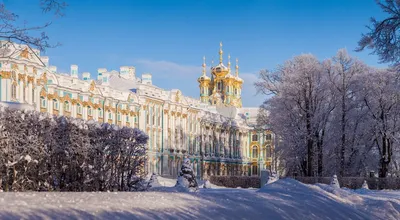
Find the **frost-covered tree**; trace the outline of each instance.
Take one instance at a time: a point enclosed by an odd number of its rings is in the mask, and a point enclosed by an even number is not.
[[[190,190],[191,191],[197,191],[198,187],[198,183],[197,182],[196,177],[192,168],[190,160],[187,158],[185,158],[183,163],[179,172],[177,180],[176,187],[177,187]]]
[[[273,71],[261,71],[260,81],[255,84],[259,91],[269,96],[260,108],[258,122],[261,126],[268,125],[276,134],[275,154],[274,159],[277,163],[277,169],[282,170],[282,174],[291,175],[298,174],[306,176],[329,176],[337,173],[341,176],[366,176],[370,170],[379,170],[379,176],[384,177],[400,173],[400,154],[398,141],[400,137],[399,122],[400,81],[398,71],[391,69],[372,69],[356,59],[349,56],[345,50],[339,50],[335,57],[321,62],[311,55],[301,55],[286,62]]]
[[[286,163],[287,171],[292,173],[298,170],[305,175],[309,176],[313,176],[315,171],[322,173],[322,155],[324,143],[326,127],[330,114],[334,107],[330,95],[330,91],[326,89],[328,82],[327,74],[325,74],[322,64],[312,55],[308,54],[298,56],[286,62],[274,71],[261,71],[260,76],[261,80],[255,84],[259,92],[273,96],[265,101],[261,108],[270,113],[265,123],[269,124],[278,137],[283,142],[280,142],[282,161]]]
[[[379,177],[386,177],[389,171],[389,168],[392,163],[393,155],[394,152],[399,150],[398,146],[399,142],[398,140],[400,129],[400,81],[399,74],[394,70],[385,70],[371,69],[369,74],[365,78],[364,102],[367,107],[370,121],[370,135],[376,154],[379,159]]]
[[[342,49],[337,52],[337,55],[330,60],[326,61],[325,65],[329,78],[333,99],[335,102],[335,108],[333,112],[333,119],[331,123],[331,129],[337,130],[339,132],[331,133],[335,136],[332,140],[336,146],[334,150],[336,157],[337,167],[341,177],[345,175],[346,166],[348,163],[347,159],[350,160],[354,159],[345,154],[348,153],[357,140],[357,135],[360,128],[359,126],[364,117],[357,117],[357,115],[364,116],[359,114],[360,108],[360,101],[357,96],[361,89],[358,78],[366,71],[367,67],[361,62],[354,58],[350,57],[345,49]],[[349,120],[352,116],[354,120]]]
[[[367,48],[372,49],[372,53],[378,55],[381,62],[387,62],[392,63],[398,65],[400,62],[400,43],[399,39],[400,17],[400,1],[396,0],[378,0],[377,3],[384,12],[387,13],[387,17],[381,20],[378,20],[372,17],[370,22],[372,23],[366,27],[370,30],[367,33],[363,34],[358,44],[359,45],[356,51],[361,51]]]

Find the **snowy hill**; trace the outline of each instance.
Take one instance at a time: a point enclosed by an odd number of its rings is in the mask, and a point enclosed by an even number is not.
[[[22,218],[55,219],[319,219],[383,219],[388,220],[400,219],[400,191],[383,191],[335,189],[327,185],[305,185],[291,179],[282,179],[258,190],[244,189],[200,189],[199,193],[144,192],[86,193],[52,192],[0,193],[0,219],[18,219]],[[167,185],[168,180],[160,179]]]

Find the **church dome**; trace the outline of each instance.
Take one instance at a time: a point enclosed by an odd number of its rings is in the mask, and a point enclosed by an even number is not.
[[[227,67],[222,63],[221,63],[216,66],[211,68],[212,74],[216,77],[225,77],[229,72],[229,68]]]
[[[210,77],[207,76],[207,75],[203,75],[198,78],[198,82],[205,81],[211,81]]]

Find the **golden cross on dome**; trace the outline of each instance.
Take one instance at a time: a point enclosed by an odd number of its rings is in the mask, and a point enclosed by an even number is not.
[[[238,58],[236,58],[236,67],[235,65],[236,73],[236,77],[238,77],[238,72],[239,68],[238,63]]]
[[[203,76],[207,75],[206,74],[206,58],[207,57],[203,56],[203,66],[202,64],[203,70]]]
[[[223,54],[222,46],[222,42],[220,42],[220,48],[219,52],[220,58],[219,56],[220,64],[221,64],[223,60],[222,56]]]
[[[231,62],[230,61],[230,57],[231,59],[230,54],[228,54],[228,69],[230,69]]]

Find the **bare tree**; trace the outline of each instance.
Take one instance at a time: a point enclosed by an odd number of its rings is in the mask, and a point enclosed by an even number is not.
[[[399,39],[400,17],[400,1],[396,0],[390,0],[380,1],[378,0],[377,3],[383,11],[387,13],[389,16],[382,20],[377,20],[372,17],[370,22],[372,23],[366,27],[370,30],[365,35],[364,33],[358,43],[358,48],[356,48],[356,51],[361,51],[366,48],[373,49],[372,54],[375,54],[379,56],[381,62],[387,62],[395,64],[400,64],[400,43]]]
[[[16,51],[20,51],[22,48],[17,47],[14,43],[23,44],[39,49],[41,51],[45,51],[45,49],[57,46],[59,45],[59,43],[51,44],[49,40],[49,36],[44,31],[47,27],[51,25],[51,22],[48,22],[42,25],[36,26],[30,26],[27,22],[23,22],[23,25],[20,25],[20,21],[18,15],[8,10],[5,3],[1,2],[0,5],[0,37],[3,41],[1,45],[0,52],[0,57],[11,57]],[[54,13],[56,17],[64,16],[64,12],[67,5],[66,3],[60,0],[40,0],[40,7],[44,13]],[[13,50],[9,49],[14,46]],[[13,53],[9,54],[11,50]]]

